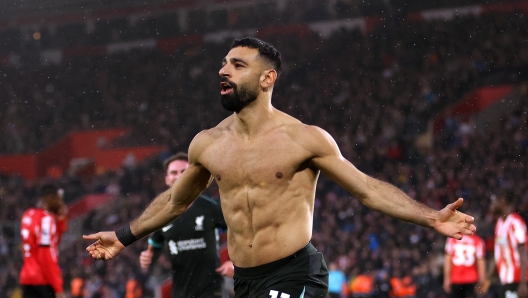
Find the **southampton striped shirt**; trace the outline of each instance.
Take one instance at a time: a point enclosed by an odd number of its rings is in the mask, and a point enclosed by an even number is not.
[[[501,283],[504,284],[518,283],[520,280],[520,257],[517,246],[521,244],[525,244],[527,228],[525,222],[518,213],[510,213],[506,219],[500,218],[498,220],[495,229],[495,247],[494,256]]]
[[[63,290],[63,281],[58,262],[58,247],[62,233],[67,229],[67,224],[65,220],[56,220],[54,216],[45,210],[37,208],[30,208],[23,214],[21,224],[21,233],[23,253],[23,265],[20,272],[20,284],[35,286],[51,285],[56,293],[61,293]]]
[[[477,260],[485,258],[485,253],[484,240],[475,234],[471,236],[464,236],[461,241],[450,237],[446,242],[445,251],[447,255],[451,256],[452,267],[451,274],[451,282],[454,284],[466,284],[478,282]]]

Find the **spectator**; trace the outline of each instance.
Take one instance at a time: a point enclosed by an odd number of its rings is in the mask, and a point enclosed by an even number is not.
[[[343,292],[343,288],[346,287],[346,279],[344,274],[339,268],[338,270],[337,264],[333,262],[329,264],[329,275],[328,279],[329,293],[331,298],[343,298],[344,293]]]

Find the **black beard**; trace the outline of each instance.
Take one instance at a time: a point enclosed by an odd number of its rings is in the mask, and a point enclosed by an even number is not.
[[[228,94],[221,94],[220,97],[221,103],[224,108],[229,111],[238,113],[246,106],[257,99],[258,93],[255,91],[251,91],[244,86],[241,86],[239,90],[238,86],[235,83],[228,80],[229,79],[222,78],[221,82],[227,82],[232,88],[232,92]]]

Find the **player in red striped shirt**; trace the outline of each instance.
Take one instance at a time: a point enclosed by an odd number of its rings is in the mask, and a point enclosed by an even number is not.
[[[63,192],[55,186],[50,184],[41,187],[40,192],[40,201],[38,207],[26,210],[22,217],[21,226],[21,234],[23,253],[23,265],[20,274],[20,283],[22,287],[23,298],[61,298],[63,290],[63,281],[60,269],[58,263],[58,247],[62,233],[67,229],[66,216],[67,209],[62,199]]]
[[[516,197],[514,193],[508,191],[492,196],[492,202],[491,207],[493,212],[498,218],[495,229],[495,236],[494,259],[498,275],[502,285],[501,296],[507,298],[524,298],[528,297],[528,289],[526,277],[527,260],[526,247],[526,236],[527,228],[524,220],[518,213],[514,212],[515,200]],[[493,266],[490,275],[494,272]]]
[[[480,287],[486,280],[485,270],[485,253],[484,242],[482,238],[475,234],[471,236],[464,236],[460,241],[453,238],[447,238],[445,249],[444,270],[444,290],[454,298],[462,298],[475,297],[475,287],[478,282]]]

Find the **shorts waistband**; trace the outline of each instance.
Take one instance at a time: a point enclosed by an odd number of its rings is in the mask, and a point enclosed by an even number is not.
[[[274,272],[278,270],[286,265],[294,259],[298,257],[308,256],[309,255],[317,252],[317,249],[309,242],[308,244],[298,251],[291,255],[281,259],[265,264],[253,267],[243,268],[234,266],[234,278],[243,279],[251,279],[269,275]]]

